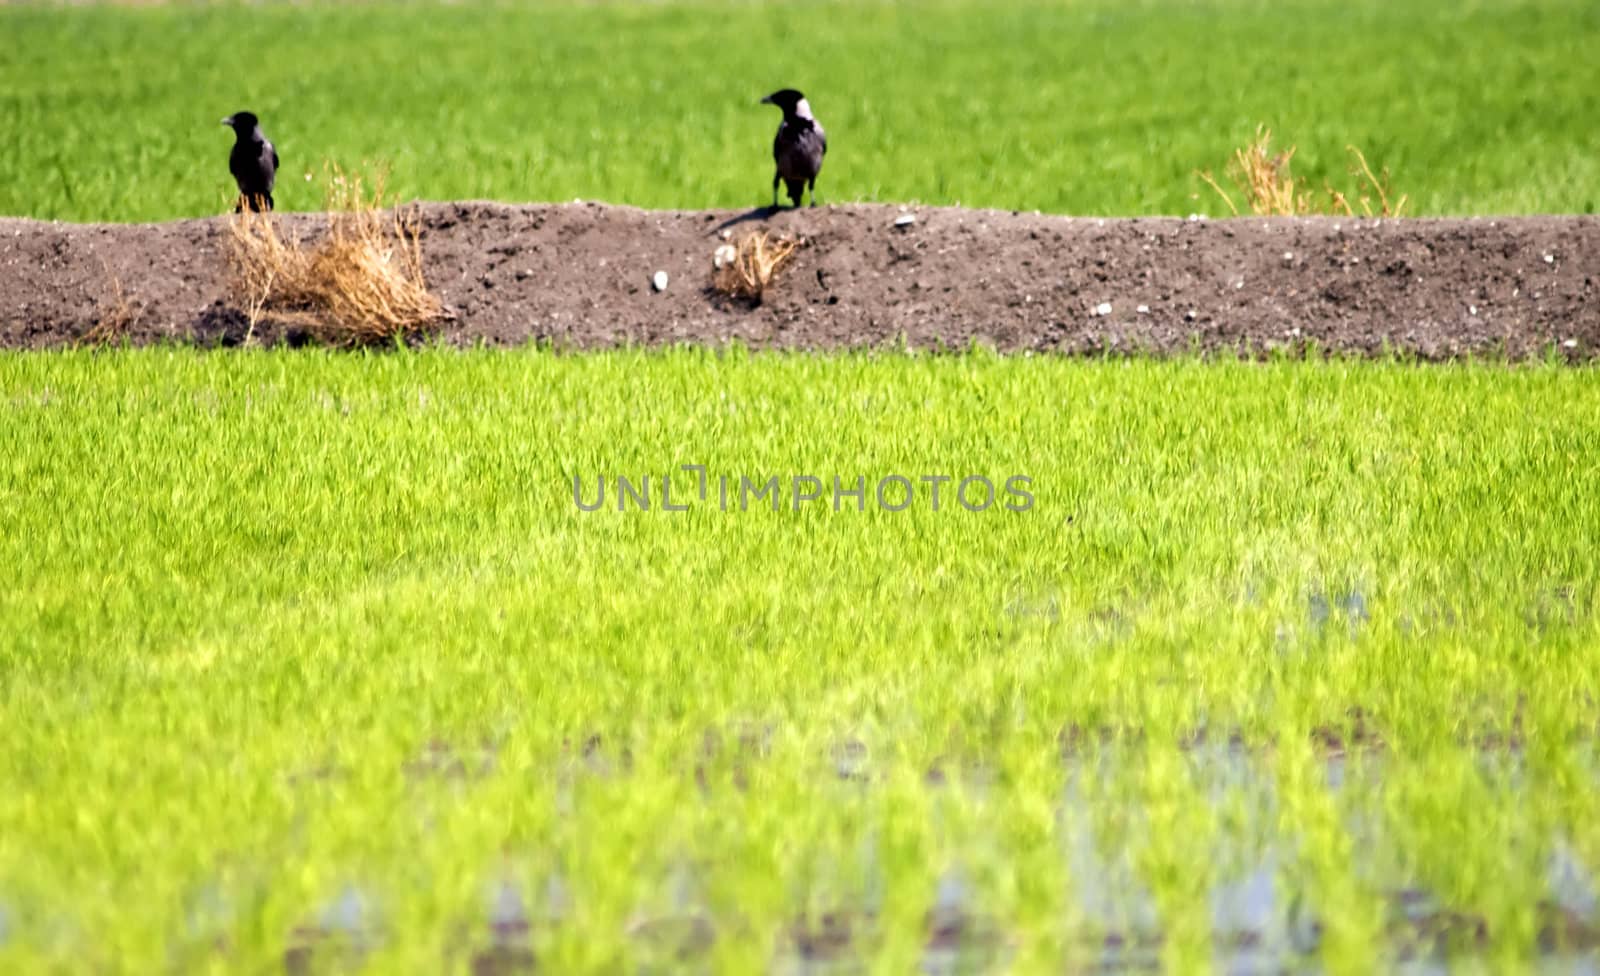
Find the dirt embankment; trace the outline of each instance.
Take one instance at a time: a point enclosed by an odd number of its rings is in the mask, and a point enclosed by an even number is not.
[[[906,343],[914,348],[963,348],[977,340],[1005,350],[1084,354],[1232,349],[1252,353],[1313,343],[1325,349],[1374,354],[1388,349],[1432,359],[1472,354],[1521,358],[1553,348],[1569,360],[1588,361],[1600,354],[1600,217],[1381,220],[1261,218],[1218,220],[1072,218],[992,211],[857,205],[778,212],[658,212],[592,204],[513,206],[485,203],[435,203],[420,206],[427,279],[457,316],[441,332],[451,343],[513,344],[539,340],[570,348],[689,342],[811,349]],[[246,337],[245,317],[227,291],[224,217],[153,225],[75,225],[0,218],[0,346],[39,347],[69,343],[108,323],[132,342],[238,343]],[[805,237],[794,263],[758,307],[710,292],[713,252],[726,239],[762,229]],[[268,343],[299,338],[292,328],[266,321],[252,337]],[[283,215],[287,226],[310,235],[325,222],[316,215]],[[668,272],[665,292],[651,286],[656,271]]]

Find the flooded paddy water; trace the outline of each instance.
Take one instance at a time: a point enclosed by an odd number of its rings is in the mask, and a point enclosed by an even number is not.
[[[1428,788],[1426,762],[1394,753],[1359,713],[1342,730],[1320,729],[1306,739],[1318,781],[1293,785],[1298,796],[1285,798],[1272,742],[1253,743],[1237,730],[1194,729],[1175,742],[1152,742],[1137,728],[1063,728],[1049,758],[1060,774],[1042,851],[1010,848],[1003,823],[983,821],[986,804],[1006,793],[1005,772],[980,760],[939,759],[914,777],[933,827],[961,834],[960,853],[927,874],[930,887],[912,914],[891,903],[905,891],[894,875],[891,828],[867,814],[873,795],[907,774],[859,739],[839,740],[822,759],[816,791],[839,809],[859,808],[861,830],[836,837],[816,870],[850,877],[832,901],[820,901],[772,927],[764,971],[785,975],[871,972],[893,928],[912,922],[915,970],[929,975],[1010,971],[1039,958],[1022,943],[1044,940],[1061,971],[1116,974],[1163,971],[1174,966],[1173,940],[1202,948],[1205,963],[1220,973],[1324,973],[1329,932],[1350,923],[1336,914],[1358,902],[1373,914],[1362,921],[1373,958],[1392,971],[1426,974],[1501,967],[1512,957],[1539,973],[1600,973],[1600,878],[1563,831],[1517,840],[1539,848],[1542,865],[1514,931],[1476,907],[1428,884],[1427,857],[1406,849],[1408,834],[1389,782],[1403,792]],[[512,847],[482,873],[469,911],[453,920],[441,962],[477,976],[564,970],[559,944],[567,927],[586,927],[581,879],[559,867],[540,872],[527,866],[562,861]],[[714,896],[718,875],[738,870],[710,845],[680,856],[664,849],[628,884],[634,894],[616,922],[634,972],[717,971],[719,941],[751,939],[750,906]],[[280,962],[289,976],[362,968],[405,932],[391,907],[413,895],[354,877],[335,885],[287,935]],[[505,774],[558,780],[556,807],[578,818],[585,779],[625,785],[641,761],[632,748],[610,749],[599,735],[573,741],[555,769],[507,770],[494,742],[461,747],[433,739],[403,768],[408,792],[469,794],[474,784]],[[772,729],[706,733],[701,749],[681,763],[691,801],[714,808],[732,794],[749,796],[770,774]],[[1471,763],[1483,788],[1512,808],[1537,772],[1516,737],[1470,736]],[[1042,865],[1055,885],[1048,932],[990,899],[1012,855],[1019,871]],[[228,933],[244,906],[213,884],[194,894],[185,942],[227,956]],[[1295,827],[1308,800],[1328,805],[1346,857],[1343,898],[1325,898],[1317,883],[1320,837]],[[1574,746],[1589,787],[1600,788],[1600,753],[1593,739]],[[1199,826],[1202,842],[1170,833],[1185,822]],[[333,768],[300,783],[339,780],[351,771]],[[0,907],[0,939],[8,930],[8,909]]]

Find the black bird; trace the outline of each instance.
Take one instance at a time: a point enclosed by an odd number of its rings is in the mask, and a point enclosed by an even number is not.
[[[784,88],[762,99],[762,104],[774,104],[785,113],[774,140],[773,151],[776,168],[773,183],[773,206],[778,206],[778,183],[782,181],[794,206],[799,208],[804,190],[808,185],[811,192],[811,206],[815,205],[814,187],[827,148],[826,133],[816,120],[804,95],[798,90]]]
[[[235,210],[237,214],[245,205],[255,212],[273,209],[274,203],[272,195],[279,158],[275,148],[262,132],[256,115],[247,111],[241,111],[221,120],[221,124],[233,128],[236,138],[229,157],[229,168],[236,181],[241,199]]]

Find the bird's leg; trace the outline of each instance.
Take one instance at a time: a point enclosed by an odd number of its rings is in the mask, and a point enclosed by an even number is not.
[[[810,200],[810,207],[816,207],[815,196],[815,179],[814,177],[809,180]]]
[[[772,206],[775,211],[778,207],[778,191],[780,180],[780,174],[775,172],[772,184]]]

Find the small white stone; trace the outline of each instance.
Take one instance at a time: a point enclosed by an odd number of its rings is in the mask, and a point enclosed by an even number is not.
[[[1289,251],[1284,252],[1282,257],[1285,262],[1292,262],[1294,258],[1293,253]]]
[[[1139,314],[1148,314],[1150,310],[1148,306],[1143,304],[1141,304],[1136,307],[1136,312]]]
[[[1094,308],[1093,313],[1096,316],[1105,316],[1111,314],[1113,309],[1111,303],[1107,302],[1101,302]]]
[[[669,280],[668,274],[663,270],[657,270],[652,277],[652,287],[657,292],[664,292],[668,286]]]
[[[1477,307],[1474,305],[1469,305],[1469,314],[1473,316],[1477,315],[1478,311]]]
[[[714,254],[714,267],[719,270],[726,265],[733,263],[737,257],[737,250],[732,244],[723,244],[717,248]]]
[[[1195,321],[1197,318],[1197,312],[1191,308],[1185,314],[1185,319],[1189,321]]]
[[[894,223],[894,227],[907,227],[914,224],[917,218],[914,214],[907,213],[897,217]]]
[[[1553,254],[1544,254],[1543,257],[1544,262],[1548,264],[1553,264],[1555,259]]]
[[[1570,349],[1576,349],[1578,345],[1577,339],[1569,338],[1563,342],[1563,347]]]

